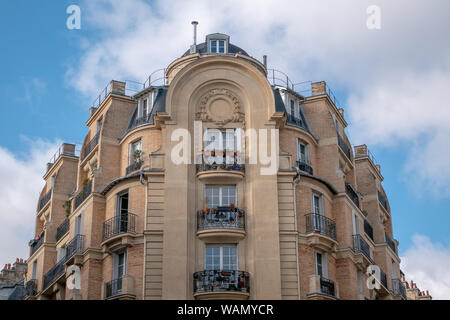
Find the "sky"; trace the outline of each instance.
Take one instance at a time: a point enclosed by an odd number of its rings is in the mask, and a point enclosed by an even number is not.
[[[231,43],[240,46],[252,56],[262,61],[262,55],[268,55],[268,66],[285,72],[295,83],[325,80],[343,106],[348,125],[347,132],[353,145],[366,144],[381,165],[384,188],[390,200],[395,237],[400,242],[399,251],[403,271],[423,289],[428,289],[435,299],[450,299],[450,277],[444,271],[450,261],[450,105],[450,43],[448,39],[450,3],[446,0],[389,1],[381,0],[256,1],[156,0],[48,0],[34,1],[16,0],[3,2],[0,14],[0,33],[2,40],[0,55],[0,137],[0,264],[11,263],[16,257],[28,259],[28,242],[33,236],[37,200],[44,183],[42,178],[46,163],[62,142],[81,143],[87,131],[88,110],[95,98],[110,80],[134,80],[142,83],[153,70],[163,68],[186,51],[192,42],[192,20],[198,20],[198,38],[201,43],[208,33],[221,32],[231,36]],[[68,30],[66,22],[70,15],[65,12],[70,5],[79,5],[81,22],[80,29]],[[366,9],[375,4],[380,10],[379,29],[369,29],[367,22],[374,13]]]

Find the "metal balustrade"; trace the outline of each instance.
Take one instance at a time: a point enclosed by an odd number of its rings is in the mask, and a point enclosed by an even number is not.
[[[92,190],[92,180],[88,182],[88,183],[76,197],[75,196],[74,203],[74,210],[76,210],[87,197],[91,194]]]
[[[332,220],[322,215],[314,213],[305,215],[306,223],[306,233],[317,232],[321,234],[329,237],[337,241],[336,228],[336,223]]]
[[[307,128],[303,119],[295,116],[296,115],[287,114],[287,118],[286,122],[287,124],[296,126],[302,129],[307,130]]]
[[[397,253],[396,245],[393,239],[391,238],[390,237],[386,232],[385,235],[386,242],[390,248],[391,248],[394,253]]]
[[[203,271],[195,272],[193,276],[194,284],[194,293],[214,292],[221,291],[236,291],[240,292],[249,293],[250,291],[250,286],[249,273],[244,271],[228,270],[205,270]]]
[[[48,203],[51,198],[52,194],[52,189],[51,189],[39,200],[38,211],[38,212],[41,211],[44,206]]]
[[[320,277],[320,289],[321,293],[326,294],[331,296],[335,296],[335,286],[334,282],[321,276]]]
[[[205,158],[202,164],[197,164],[197,172],[208,171],[216,171],[220,170],[245,172],[245,164],[239,164],[239,157],[238,153],[233,151],[227,152],[211,151],[211,152],[205,150],[204,155]]]
[[[313,169],[310,165],[310,164],[304,161],[297,161],[297,165],[299,169],[300,170],[309,173],[311,175],[313,175]]]
[[[58,227],[56,233],[56,242],[57,242],[69,231],[70,223],[69,219],[67,217]]]
[[[42,245],[44,242],[45,232],[44,232],[39,235],[39,239],[35,240],[31,240],[34,242],[31,244],[30,245],[30,256],[34,254]]]
[[[143,163],[142,160],[139,160],[130,165],[126,168],[126,175],[128,175],[133,172],[141,169]]]
[[[136,215],[129,212],[123,212],[123,213],[105,221],[103,224],[103,233],[102,237],[103,241],[120,234],[129,233],[136,233]]]
[[[357,193],[354,189],[354,187],[349,183],[347,183],[345,184],[346,188],[346,193],[354,203],[358,208],[359,206],[359,198]]]
[[[210,229],[236,229],[245,230],[245,214],[243,210],[237,209],[233,209],[229,207],[220,207],[216,209],[209,209],[205,214],[205,211],[197,211],[197,229],[198,231]]]
[[[99,143],[100,131],[98,131],[94,137],[87,143],[83,150],[82,155],[81,161],[83,161]]]
[[[106,283],[105,284],[105,297],[106,299],[122,294],[122,284],[123,280],[121,276],[120,278],[114,279]]]
[[[367,235],[373,240],[374,240],[373,232],[373,228],[369,222],[365,219],[364,222],[364,230]]]
[[[402,279],[392,279],[392,286],[393,290],[392,290],[394,295],[399,296],[399,295],[403,297],[403,299],[407,299],[405,286],[404,285],[401,280]]]
[[[353,235],[353,244],[354,252],[357,253],[361,253],[365,255],[370,262],[374,264],[370,253],[370,247],[368,243],[360,236],[362,235],[356,234],[358,235]]]
[[[350,148],[345,141],[341,136],[339,133],[337,134],[338,144],[339,146],[342,150],[349,160],[352,160],[351,154],[351,150]]]
[[[386,198],[378,189],[378,199],[379,201],[385,209],[387,211],[388,211],[388,207]]]
[[[32,297],[36,295],[37,293],[37,280],[35,279],[30,279],[30,280],[26,282],[24,287],[25,291],[25,297]]]

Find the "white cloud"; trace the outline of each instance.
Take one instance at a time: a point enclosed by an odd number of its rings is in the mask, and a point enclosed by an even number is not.
[[[83,27],[92,37],[81,42],[83,53],[78,66],[68,71],[67,80],[78,90],[92,99],[111,79],[144,81],[153,70],[163,68],[186,51],[192,40],[191,20],[199,20],[199,43],[207,33],[222,32],[231,35],[231,42],[239,46],[258,59],[267,53],[269,66],[286,72],[294,82],[326,80],[337,93],[341,102],[348,98],[344,106],[351,126],[350,133],[354,143],[411,146],[404,172],[413,181],[431,186],[435,195],[450,196],[450,158],[446,152],[439,152],[439,141],[448,149],[450,130],[450,114],[448,110],[450,74],[450,43],[447,39],[449,1],[443,0],[410,2],[406,0],[391,1],[380,0],[376,3],[381,9],[381,30],[368,30],[366,26],[367,15],[366,10],[373,1],[357,0],[286,1],[280,0],[256,1],[158,0],[150,2],[142,0],[85,0],[82,4]],[[420,153],[428,168],[415,173],[422,163],[418,163],[416,150],[428,150],[430,156]]]
[[[401,258],[402,262],[401,267],[405,274],[408,281],[413,280],[417,285],[419,289],[423,291],[428,290],[432,297],[437,300],[446,299],[450,299],[450,275],[448,272],[448,267],[450,264],[450,249],[438,243],[431,242],[429,238],[421,235],[415,235],[413,238],[413,244],[404,254]]]
[[[37,202],[44,183],[42,177],[45,172],[45,165],[57,149],[60,142],[50,142],[39,139],[32,140],[27,138],[23,138],[25,144],[29,146],[29,151],[18,154],[14,154],[6,148],[0,146],[0,201],[1,205],[0,216],[1,224],[0,241],[3,245],[0,251],[0,263],[13,263],[17,257],[27,259],[29,255],[28,241],[33,238],[35,222]]]

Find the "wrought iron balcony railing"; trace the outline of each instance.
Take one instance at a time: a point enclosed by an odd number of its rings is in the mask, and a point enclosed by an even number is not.
[[[373,232],[373,228],[371,224],[365,219],[364,222],[364,230],[367,235],[373,240],[374,240]]]
[[[30,256],[34,254],[42,245],[44,242],[45,232],[42,232],[39,236],[39,238],[37,239],[32,240],[30,243]]]
[[[52,189],[51,189],[39,200],[38,211],[38,212],[41,211],[44,206],[48,203],[51,198],[52,193]]]
[[[307,128],[303,119],[290,114],[287,114],[287,121],[286,119],[287,124],[293,125],[303,129],[307,130]]]
[[[212,292],[223,291],[237,291],[246,293],[250,293],[250,286],[249,273],[244,271],[228,270],[205,270],[203,271],[195,272],[193,276],[194,284],[194,293]]]
[[[98,144],[100,135],[100,131],[98,131],[94,137],[87,143],[83,150],[81,160],[82,162],[91,152]]]
[[[337,136],[338,140],[338,144],[339,146],[342,150],[349,160],[352,160],[351,154],[351,150],[350,148],[345,141],[338,132]]]
[[[393,239],[391,238],[390,237],[386,232],[385,235],[386,242],[390,248],[391,248],[394,253],[397,253],[396,245]]]
[[[387,289],[388,288],[387,283],[387,277],[384,271],[380,268],[380,281],[383,286]]]
[[[125,212],[107,220],[103,224],[103,232],[102,241],[106,240],[117,235],[127,233],[136,233],[136,215],[129,212]]]
[[[387,201],[385,196],[378,190],[378,199],[379,201],[385,209],[387,212],[388,210]]]
[[[335,286],[334,282],[321,276],[320,279],[320,289],[321,293],[326,294],[331,296],[335,296]]]
[[[359,198],[357,193],[353,186],[349,183],[346,183],[346,193],[354,203],[358,208],[359,206]]]
[[[88,182],[88,183],[78,194],[75,198],[74,201],[74,210],[78,208],[85,199],[91,194],[92,190],[92,180]]]
[[[304,161],[297,161],[297,165],[299,169],[299,170],[304,171],[310,174],[311,175],[313,175],[313,169],[310,165],[310,164]]]
[[[370,252],[370,247],[368,243],[360,236],[362,235],[356,234],[358,235],[353,235],[353,244],[354,252],[357,253],[361,253],[365,255],[368,260],[372,263],[373,263]]]
[[[133,172],[141,169],[143,163],[142,160],[139,160],[130,165],[126,168],[126,175],[128,175]]]
[[[407,299],[405,287],[400,279],[392,279],[392,286],[393,290],[392,290],[394,295],[399,296],[399,295],[403,297],[403,299]]]
[[[57,242],[69,231],[70,223],[69,219],[67,217],[58,227],[56,233],[56,242]]]
[[[204,160],[202,164],[197,164],[197,172],[206,171],[226,170],[227,171],[236,171],[245,172],[245,164],[239,164],[239,158],[238,153],[233,151],[228,152],[224,152],[210,151],[212,152],[204,151],[204,157],[209,159],[207,164]]]
[[[206,211],[197,211],[197,230],[216,229],[236,229],[245,230],[245,212],[239,209],[227,207],[219,207],[215,209],[210,209]]]
[[[336,228],[336,223],[332,220],[322,215],[314,213],[304,215],[306,219],[306,233],[317,232],[321,234],[329,237],[337,241]]]
[[[58,261],[44,276],[43,282],[43,286],[44,290],[46,289],[60,277],[64,274],[65,270],[64,264],[72,257],[77,253],[82,253],[83,249],[84,235],[76,235],[66,246],[66,252],[65,256]]]
[[[36,295],[37,293],[37,280],[35,279],[30,279],[30,280],[26,282],[25,287],[25,297],[32,297]]]
[[[108,281],[105,285],[105,297],[106,299],[122,294],[122,277],[119,278],[115,279],[114,279],[109,282]]]
[[[142,125],[144,125],[152,122],[151,119],[152,121],[151,115],[148,115],[146,116],[135,118],[131,125],[129,130],[131,130]]]

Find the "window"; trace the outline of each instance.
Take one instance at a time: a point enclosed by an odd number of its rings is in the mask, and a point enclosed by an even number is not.
[[[392,279],[397,279],[396,266],[395,262],[396,261],[392,260]]]
[[[312,205],[311,203],[312,209],[312,213],[323,215],[324,214],[323,201],[323,196],[314,192],[312,194]]]
[[[33,263],[32,272],[32,279],[37,279],[37,261],[36,259]]]
[[[353,212],[353,231],[354,235],[359,235],[360,233],[360,220],[359,218],[355,212]]]
[[[210,43],[211,53],[226,53],[225,46],[225,40],[211,40]]]
[[[96,126],[96,132],[97,134],[100,130],[102,125],[102,118],[101,118],[97,121]]]
[[[83,214],[84,213],[80,213],[75,219],[75,235],[80,235],[82,234],[83,224],[82,218]]]
[[[56,176],[57,175],[53,175],[51,178],[51,183],[50,188],[53,189],[55,184]]]
[[[236,130],[232,129],[228,129],[223,131],[216,129],[206,129],[205,138],[205,143],[204,150],[208,151],[219,150],[231,150],[235,151],[237,148]]]
[[[141,140],[138,140],[138,141],[131,143],[130,142],[129,153],[129,165],[131,165],[141,160],[142,148],[142,144]]]
[[[129,200],[129,196],[128,192],[124,192],[126,193],[122,193],[117,196],[117,203],[114,222],[114,230],[115,234],[125,233],[128,232],[128,220]]]
[[[317,252],[315,254],[316,274],[322,277],[327,278],[328,278],[328,274],[327,257],[327,253]]]
[[[298,154],[297,154],[299,162],[309,164],[310,162],[309,149],[309,145],[302,142],[298,139],[297,140],[297,150]]]
[[[142,109],[141,116],[145,118],[147,115],[148,110],[147,103],[147,99],[143,99],[142,102]]]
[[[205,249],[205,270],[220,270],[233,271],[238,269],[238,262],[237,245],[207,245]]]
[[[228,206],[232,203],[237,205],[237,201],[236,186],[205,186],[205,194],[206,202],[209,208],[216,208],[219,206]]]
[[[65,256],[66,254],[66,249],[65,247],[61,247],[57,249],[57,262],[61,261]]]
[[[295,100],[290,100],[290,102],[291,116],[293,117],[295,116],[294,101]]]
[[[113,279],[119,279],[123,277],[126,273],[126,251],[122,251],[115,254],[113,260],[114,260],[113,271]]]

